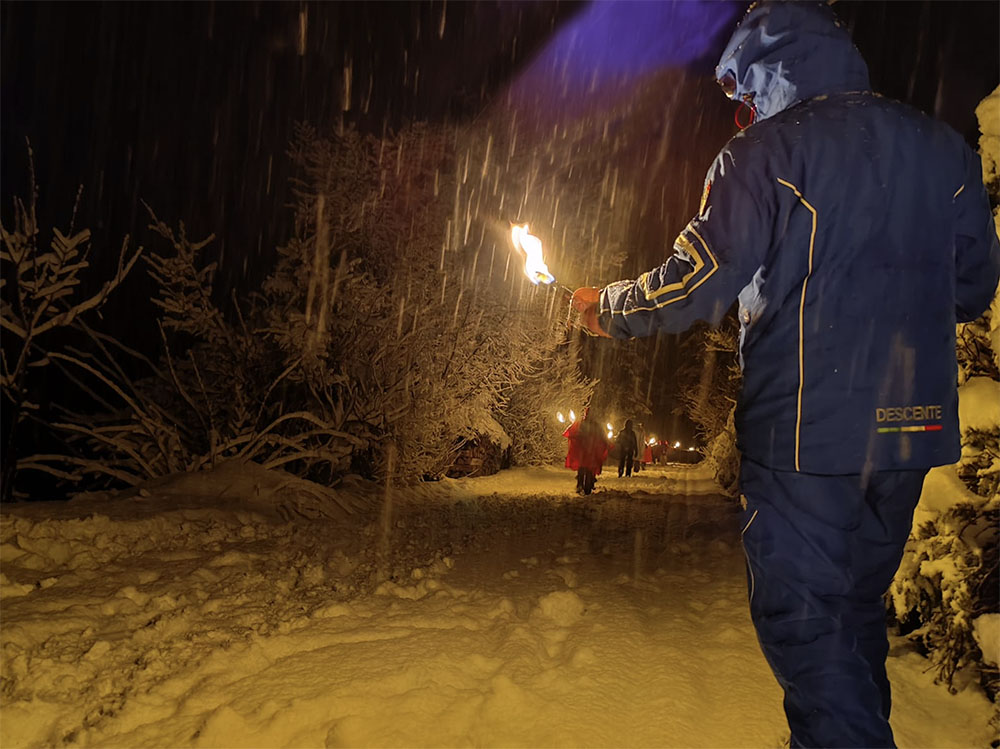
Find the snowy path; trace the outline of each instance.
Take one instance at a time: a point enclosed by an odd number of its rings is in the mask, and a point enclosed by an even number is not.
[[[2,515],[3,679],[0,742],[4,747],[59,744],[109,746],[567,746],[778,747],[786,734],[778,689],[757,647],[746,610],[743,560],[734,505],[716,496],[698,468],[673,467],[627,481],[603,477],[593,497],[571,495],[572,478],[566,471],[524,469],[396,498],[390,576],[371,593],[378,523],[373,516],[364,527],[289,524],[263,513],[147,500],[77,510],[18,507]],[[901,747],[988,746],[991,704],[971,689],[954,697],[932,683],[919,656],[907,652],[889,662],[898,695],[894,723]]]

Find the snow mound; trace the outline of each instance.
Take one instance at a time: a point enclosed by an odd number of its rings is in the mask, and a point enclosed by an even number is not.
[[[973,623],[973,631],[975,639],[983,654],[983,659],[986,664],[1000,665],[1000,614],[992,613],[978,616]]]
[[[1000,383],[988,377],[979,376],[971,378],[959,388],[959,416],[962,432],[972,430],[988,432],[1000,426]]]
[[[998,87],[977,106],[976,113],[981,131],[980,144],[980,149],[983,166],[984,181],[988,182],[993,178],[1000,176],[1000,87]]]
[[[544,596],[539,600],[536,613],[562,627],[569,627],[578,621],[582,616],[585,610],[584,602],[575,592],[568,591],[556,591]]]
[[[960,477],[955,464],[932,468],[926,476],[914,520],[914,527],[948,511],[952,507],[961,503],[982,504],[983,498],[970,491]]]
[[[335,490],[276,469],[267,469],[258,464],[248,461],[230,460],[206,471],[173,474],[148,481],[127,494],[170,496],[211,499],[213,504],[228,500],[247,503],[251,506],[274,510],[284,521],[296,518],[315,519],[319,518],[344,519],[357,513],[371,504],[360,486],[353,490]]]
[[[471,425],[473,431],[488,438],[502,450],[506,450],[512,443],[511,439],[501,425],[491,416],[487,414],[480,414],[481,418],[476,422]]]

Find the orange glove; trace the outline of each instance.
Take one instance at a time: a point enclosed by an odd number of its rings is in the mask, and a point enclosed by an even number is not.
[[[593,335],[604,337],[611,337],[601,328],[598,320],[599,310],[600,289],[593,287],[582,287],[573,292],[571,303],[572,307],[579,313],[582,324],[586,331]]]

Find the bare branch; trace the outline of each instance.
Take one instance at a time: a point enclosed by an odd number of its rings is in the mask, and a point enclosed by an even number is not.
[[[114,277],[105,283],[99,291],[87,299],[76,304],[68,310],[52,317],[31,331],[32,336],[39,336],[52,329],[70,324],[76,317],[85,312],[101,306],[107,299],[111,292],[119,286],[131,270],[143,251],[141,245],[124,266],[120,266]]]
[[[46,472],[61,478],[65,478],[69,480],[82,480],[82,475],[65,473],[56,469],[47,463],[62,463],[79,466],[85,473],[102,474],[116,478],[132,486],[138,485],[143,479],[120,469],[107,466],[100,462],[71,456],[52,454],[37,454],[21,459],[18,463],[19,469],[31,469]]]

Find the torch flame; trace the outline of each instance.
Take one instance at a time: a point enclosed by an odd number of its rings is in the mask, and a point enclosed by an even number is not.
[[[541,283],[548,285],[555,281],[546,264],[543,257],[541,239],[529,233],[528,223],[523,225],[513,225],[511,229],[511,238],[514,246],[525,254],[524,273],[533,284],[537,285]]]

